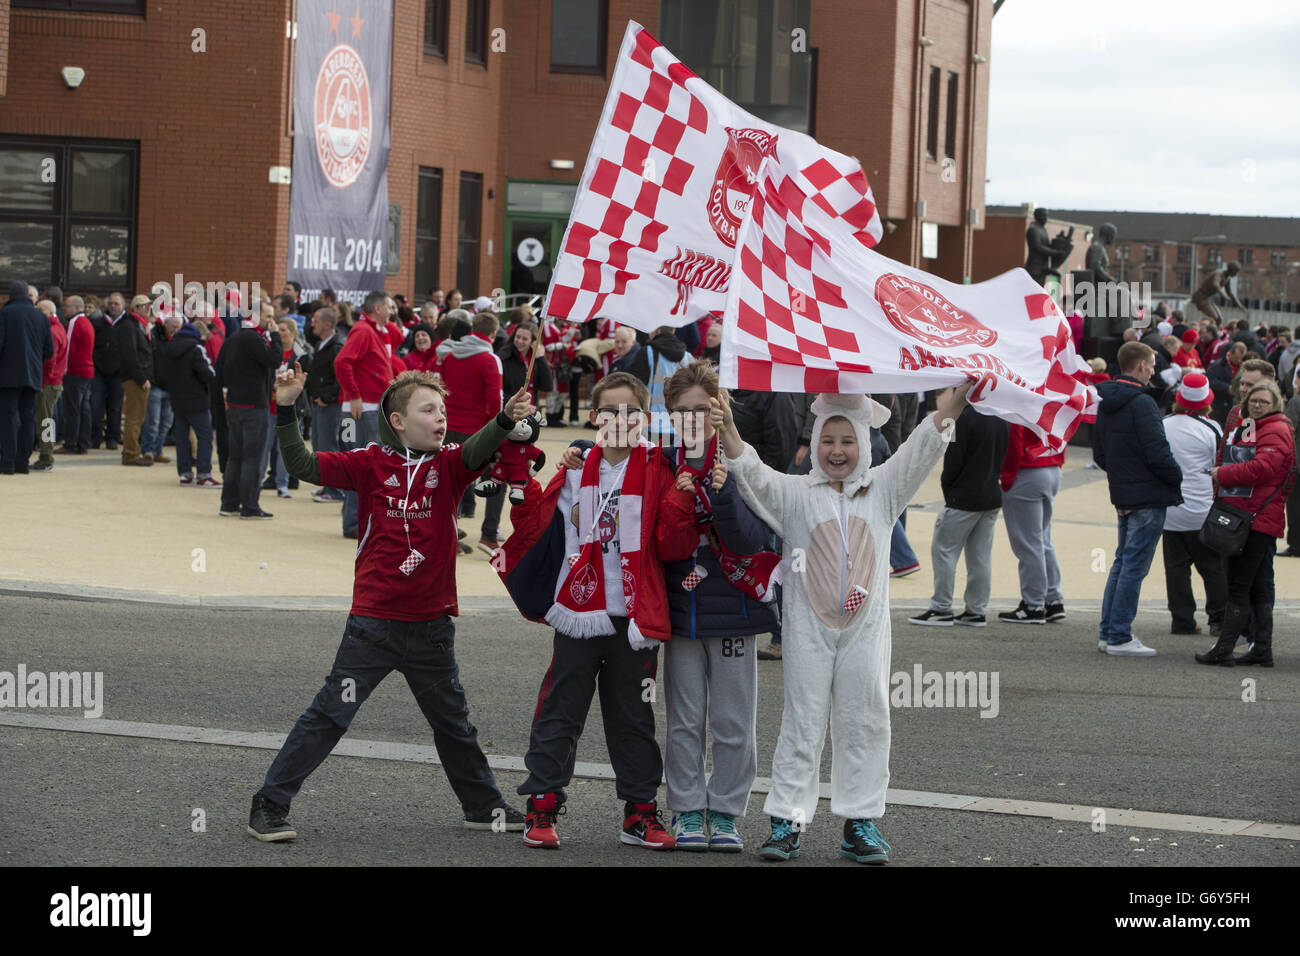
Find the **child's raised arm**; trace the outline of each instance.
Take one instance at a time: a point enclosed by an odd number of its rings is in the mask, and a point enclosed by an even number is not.
[[[888,496],[888,507],[891,522],[897,520],[908,503],[915,495],[937,461],[942,455],[951,436],[955,421],[967,404],[966,396],[971,386],[969,382],[957,388],[944,390],[936,399],[937,411],[916,428],[890,459],[873,470],[873,487],[879,481],[879,486]]]

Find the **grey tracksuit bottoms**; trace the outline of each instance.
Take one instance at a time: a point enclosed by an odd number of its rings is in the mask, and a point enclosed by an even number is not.
[[[931,557],[934,573],[934,592],[930,602],[930,609],[951,614],[956,565],[959,557],[965,551],[967,576],[964,597],[964,612],[984,616],[991,590],[991,553],[995,525],[1000,509],[969,511],[945,507],[937,518],[932,540]]]
[[[1042,608],[1047,603],[1061,603],[1063,599],[1060,571],[1051,537],[1051,522],[1054,500],[1061,487],[1061,472],[1058,466],[1021,468],[1011,489],[1004,493],[1002,510],[1010,544],[1018,560],[1021,598],[1029,608]]]
[[[677,635],[664,645],[664,671],[666,686],[667,737],[665,756],[668,807],[675,813],[707,809],[736,816],[744,815],[757,770],[756,731],[757,677],[756,636],[691,638]],[[709,732],[712,736],[713,771],[706,780],[705,755]]]

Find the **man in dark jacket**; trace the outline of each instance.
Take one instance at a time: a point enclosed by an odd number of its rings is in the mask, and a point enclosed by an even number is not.
[[[1211,363],[1206,372],[1214,398],[1210,416],[1222,426],[1234,401],[1232,390],[1233,381],[1246,357],[1247,349],[1244,343],[1233,343],[1218,360]]]
[[[211,464],[213,440],[210,403],[210,388],[216,376],[203,344],[200,330],[189,321],[183,321],[171,339],[160,344],[156,360],[156,372],[160,387],[169,394],[176,428],[177,469],[180,485],[196,485],[203,488],[219,488],[222,484],[213,478]],[[197,442],[197,481],[193,472],[188,433],[193,428]]]
[[[127,312],[112,326],[112,335],[119,361],[119,379],[121,384],[125,422],[122,435],[122,465],[152,466],[154,456],[142,453],[140,443],[141,433],[147,412],[153,361],[153,355],[145,319],[132,312]]]
[[[222,366],[229,437],[229,447],[222,491],[220,515],[246,518],[272,518],[272,514],[260,509],[261,461],[271,423],[269,406],[274,373],[282,362],[282,348],[271,309],[267,309],[261,319],[247,319],[237,334],[226,342],[218,359]]]
[[[305,388],[310,403],[312,418],[312,447],[315,452],[340,452],[339,437],[342,412],[339,383],[335,372],[334,363],[347,338],[346,331],[338,327],[338,313],[333,307],[323,307],[315,310],[310,317],[311,330],[319,343],[312,361]],[[312,500],[321,503],[343,502],[345,496],[337,489],[322,486],[311,493]]]
[[[120,372],[120,364],[114,328],[126,315],[124,297],[119,293],[111,293],[107,299],[104,313],[89,313],[90,323],[94,331],[94,349],[93,353],[94,375],[91,398],[91,422],[90,447],[99,448],[102,441],[107,450],[116,450],[122,441],[121,424],[124,398]]]
[[[1142,644],[1130,631],[1136,611],[1142,582],[1149,570],[1154,551],[1161,538],[1167,508],[1181,503],[1182,472],[1169,447],[1158,406],[1145,388],[1156,370],[1154,351],[1138,341],[1121,345],[1118,357],[1121,373],[1118,379],[1097,386],[1101,401],[1092,437],[1094,460],[1107,473],[1111,500],[1118,513],[1118,545],[1104,593],[1098,648],[1114,656],[1153,656],[1157,651]]]
[[[733,416],[737,430],[742,440],[753,447],[763,463],[781,473],[785,472],[795,453],[798,437],[794,403],[790,393],[735,389],[730,391]]]
[[[991,553],[995,527],[1002,500],[1000,477],[1009,443],[1009,427],[1007,421],[977,412],[968,405],[955,422],[945,423],[943,431],[948,443],[940,480],[946,506],[936,519],[931,550],[935,584],[929,609],[908,619],[911,624],[949,626],[956,624],[983,628],[991,584]],[[963,613],[955,617],[952,612],[952,595],[957,561],[964,550],[967,575]]]
[[[36,399],[42,388],[44,363],[53,357],[54,345],[48,320],[30,299],[27,282],[14,281],[9,288],[9,300],[0,310],[0,474],[29,474],[29,460],[35,439],[35,413]]]

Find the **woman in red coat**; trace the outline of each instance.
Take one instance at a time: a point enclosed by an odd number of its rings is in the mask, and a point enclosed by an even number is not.
[[[1286,500],[1290,492],[1295,468],[1295,443],[1289,420],[1285,417],[1280,393],[1273,382],[1265,379],[1249,389],[1244,405],[1248,416],[1228,434],[1212,476],[1218,488],[1217,499],[1255,515],[1246,545],[1240,555],[1224,558],[1228,579],[1228,602],[1219,638],[1211,651],[1196,654],[1196,661],[1204,664],[1273,666],[1271,648],[1274,589],[1273,557],[1277,538],[1284,534]],[[1234,658],[1231,653],[1242,630],[1254,612],[1253,643],[1246,654]]]

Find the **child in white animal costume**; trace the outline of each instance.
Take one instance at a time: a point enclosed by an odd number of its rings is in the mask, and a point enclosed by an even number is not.
[[[726,466],[735,476],[744,502],[783,539],[786,570],[783,595],[785,700],[780,733],[773,760],[772,788],[763,809],[772,819],[772,836],[759,852],[764,858],[782,860],[798,857],[800,831],[813,820],[818,798],[821,757],[829,716],[833,741],[831,811],[846,820],[840,855],[866,863],[887,863],[889,848],[872,821],[884,813],[890,740],[889,679],[891,636],[888,595],[890,537],[894,523],[946,449],[945,435],[965,405],[969,384],[940,394],[936,415],[918,428],[886,463],[871,469],[869,429],[887,421],[890,412],[865,396],[822,394],[813,405],[812,472],[808,475],[784,475],[762,464],[753,448],[740,441],[726,404],[714,401],[713,420],[723,438]]]

